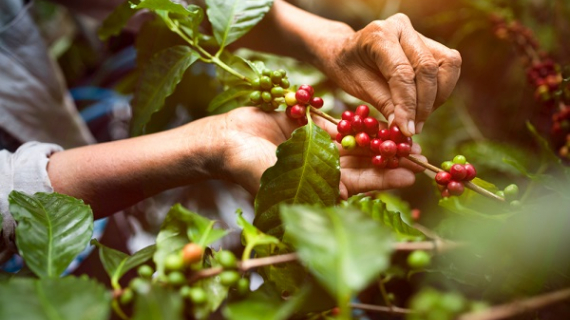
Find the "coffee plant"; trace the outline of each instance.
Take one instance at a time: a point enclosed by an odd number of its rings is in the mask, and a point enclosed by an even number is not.
[[[26,267],[16,274],[0,273],[0,319],[240,319],[502,319],[517,316],[532,319],[564,319],[570,314],[570,270],[567,229],[570,224],[570,171],[566,165],[570,143],[570,79],[561,65],[542,51],[532,32],[501,8],[485,5],[473,5],[478,12],[488,16],[495,36],[511,42],[524,59],[537,104],[553,113],[550,142],[529,121],[526,128],[534,143],[533,156],[516,149],[487,144],[487,157],[472,151],[465,154],[439,154],[448,160],[437,166],[423,161],[412,153],[413,140],[375,117],[372,109],[362,102],[339,112],[327,105],[327,99],[342,99],[324,91],[324,83],[295,83],[296,68],[286,61],[282,67],[268,67],[285,60],[251,53],[236,54],[227,48],[250,30],[270,11],[273,0],[205,0],[206,8],[163,0],[126,1],[104,22],[99,32],[103,40],[118,34],[131,16],[143,9],[154,13],[155,19],[145,24],[137,41],[137,81],[133,86],[131,136],[137,136],[159,130],[154,122],[177,87],[195,63],[214,66],[223,90],[209,101],[208,113],[222,113],[243,106],[255,106],[266,112],[279,112],[298,126],[289,139],[278,147],[276,164],[264,172],[254,206],[256,219],[248,222],[237,207],[235,218],[241,231],[241,249],[231,251],[215,245],[231,232],[210,219],[174,203],[163,221],[154,244],[130,255],[92,240],[93,216],[91,209],[80,200],[56,193],[28,195],[14,190],[9,196],[10,210],[17,223],[16,242]],[[429,178],[422,183],[422,194],[436,200],[438,208],[411,208],[403,194],[371,192],[340,200],[340,151],[365,153],[377,170],[391,170],[408,160],[424,168]],[[61,276],[68,265],[88,244],[96,247],[110,283],[105,285],[85,276]],[[335,124],[338,132],[335,140],[315,123],[316,116]],[[479,177],[493,177],[489,168],[511,173],[495,184]],[[145,35],[148,30],[161,30],[153,46]],[[251,276],[256,273],[264,279],[259,287],[252,286]],[[212,26],[209,34],[201,26],[206,19]],[[243,56],[266,59],[251,60]]]

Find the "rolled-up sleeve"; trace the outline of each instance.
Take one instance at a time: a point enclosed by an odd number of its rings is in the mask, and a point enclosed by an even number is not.
[[[53,192],[47,171],[47,165],[49,160],[49,156],[56,152],[64,150],[59,146],[54,144],[34,142],[28,142],[24,144],[13,153],[4,150],[0,152],[0,212],[2,216],[2,227],[0,241],[0,263],[8,258],[17,251],[15,244],[15,222],[9,211],[9,207],[8,196],[11,191],[16,190],[29,194],[33,194],[37,192]]]

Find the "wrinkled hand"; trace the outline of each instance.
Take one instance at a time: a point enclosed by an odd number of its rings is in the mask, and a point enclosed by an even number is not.
[[[461,57],[458,51],[451,49],[416,32],[407,16],[403,14],[396,14],[385,20],[372,22],[360,31],[343,33],[341,39],[335,36],[321,46],[326,49],[321,54],[322,69],[340,86],[349,93],[372,104],[385,116],[389,123],[396,123],[403,133],[408,136],[421,132],[424,123],[430,114],[448,98],[455,86],[460,74]]]
[[[266,113],[256,108],[248,107],[242,107],[223,115],[224,119],[223,138],[223,148],[224,152],[221,158],[224,164],[223,174],[229,176],[231,180],[241,185],[254,195],[258,191],[262,174],[268,168],[274,165],[277,160],[276,155],[277,146],[287,140],[298,126],[295,122],[290,121],[283,113]],[[338,144],[340,150],[341,174],[340,190],[342,199],[361,192],[407,187],[415,182],[415,173],[424,170],[405,159],[401,162],[403,167],[395,169],[379,169],[372,166],[370,154],[349,152],[345,152]],[[331,136],[336,135],[336,126],[317,116],[312,116],[317,125],[326,130]],[[421,151],[419,145],[414,144],[412,152],[417,154]]]

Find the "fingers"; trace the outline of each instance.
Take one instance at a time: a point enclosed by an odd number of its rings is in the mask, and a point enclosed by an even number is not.
[[[462,59],[460,54],[457,50],[451,49],[437,42],[422,35],[420,35],[423,41],[432,52],[439,66],[439,71],[437,76],[438,88],[434,106],[434,109],[438,107],[446,101],[451,94],[459,78],[461,69]]]

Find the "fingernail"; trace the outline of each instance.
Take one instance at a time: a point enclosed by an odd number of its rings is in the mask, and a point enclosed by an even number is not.
[[[415,122],[413,120],[409,120],[408,125],[408,129],[412,135],[415,134]]]
[[[418,134],[422,132],[424,124],[426,123],[424,122],[419,122],[416,127],[416,131]]]
[[[388,117],[388,126],[392,126],[391,125],[395,117],[395,115],[394,114],[390,114]]]

